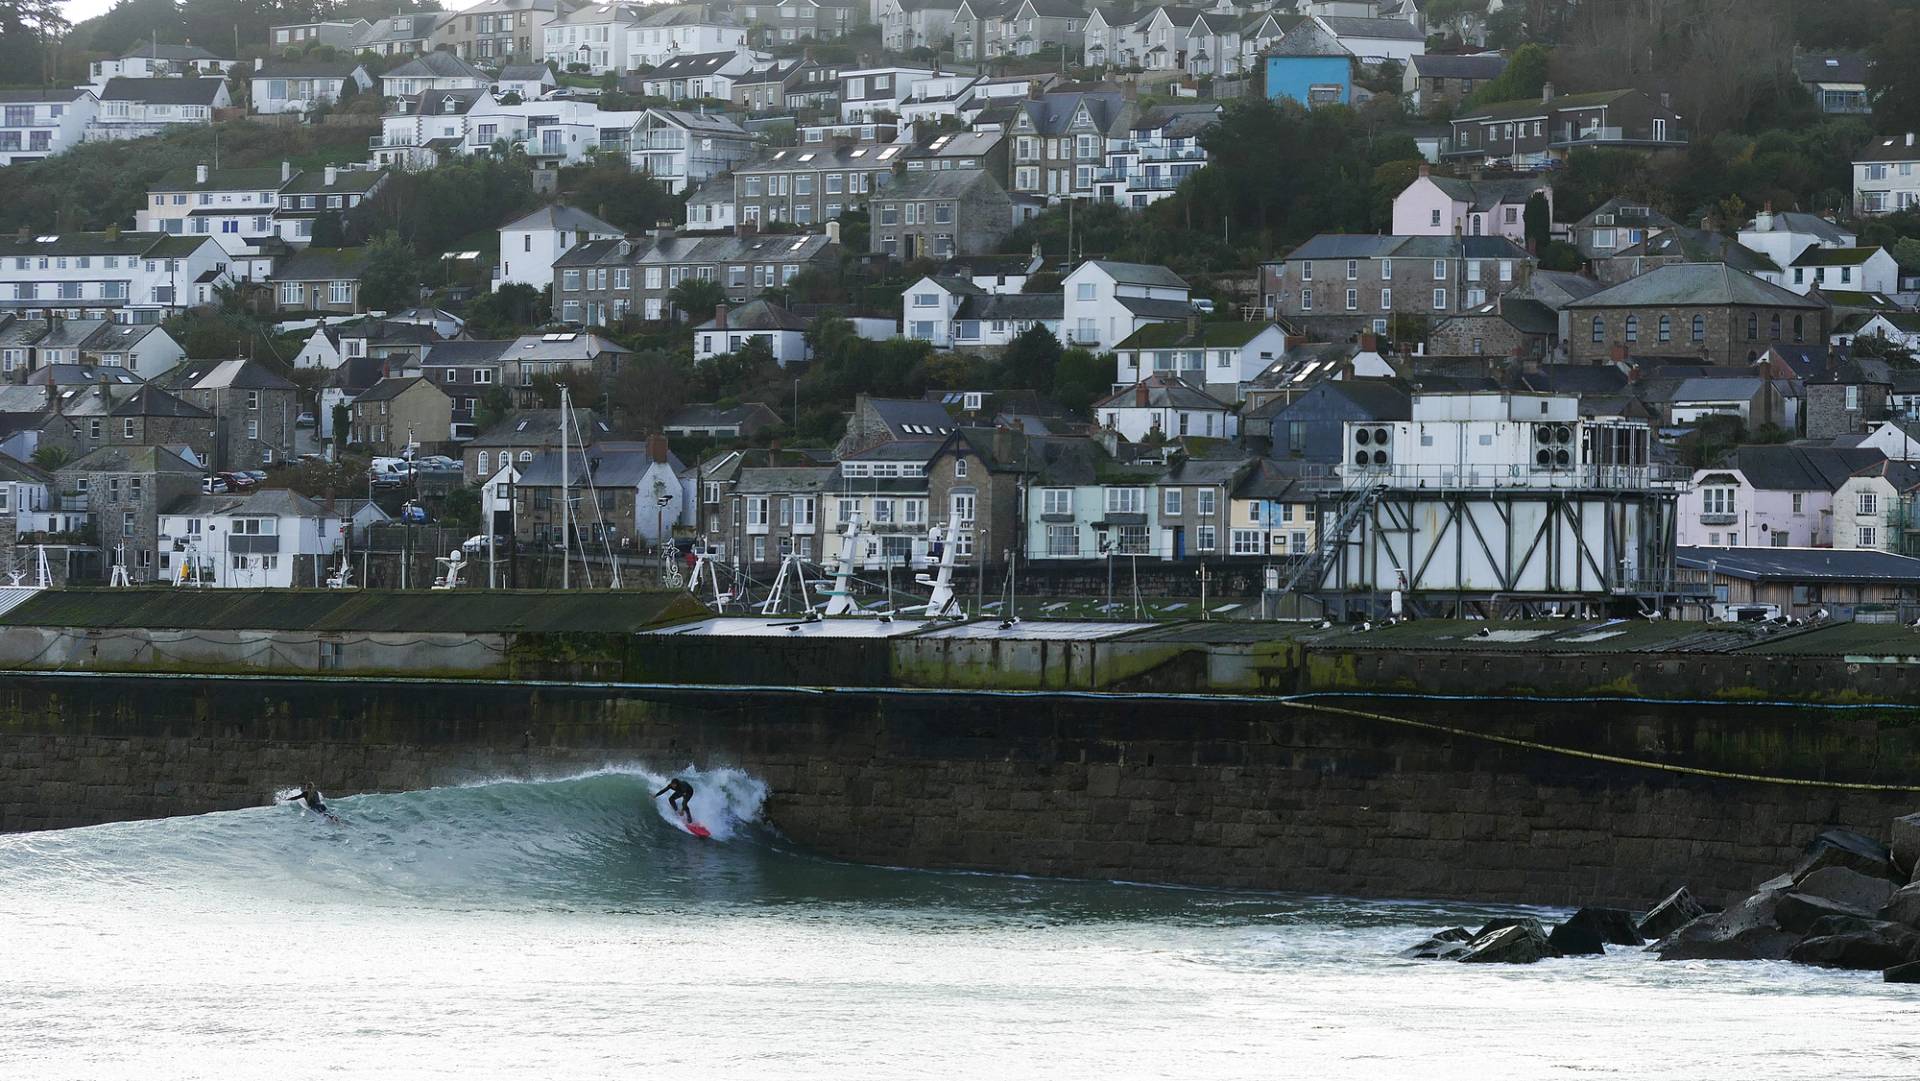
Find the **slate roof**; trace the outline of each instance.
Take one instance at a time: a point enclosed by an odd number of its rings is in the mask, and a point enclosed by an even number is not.
[[[987,169],[953,169],[949,170],[911,172],[901,175],[883,188],[877,188],[869,198],[876,201],[935,198],[962,198],[981,188],[990,188],[993,192],[1005,194]]]
[[[526,448],[558,444],[559,439],[560,410],[556,409],[528,409],[512,412],[465,444],[469,447],[503,447]],[[590,409],[577,409],[572,414],[580,430],[597,439],[611,434],[611,428]]]
[[[597,443],[585,449],[571,448],[566,455],[569,488],[586,488],[590,477],[594,487],[606,489],[636,489],[653,463],[643,443]],[[540,452],[530,461],[519,466],[519,485],[530,487],[559,487],[562,456],[558,450]],[[685,467],[670,450],[665,465],[677,474]]]
[[[384,80],[434,78],[465,78],[474,80],[483,85],[491,84],[493,80],[486,72],[449,51],[433,50],[416,56],[411,60],[386,72],[380,77]]]
[[[1426,33],[1408,21],[1399,19],[1374,19],[1357,17],[1323,16],[1320,21],[1341,38],[1354,37],[1375,39],[1425,42]]]
[[[1868,146],[1857,153],[1853,159],[1856,163],[1865,162],[1895,162],[1920,160],[1920,140],[1909,134],[1879,137]]]
[[[15,88],[13,89],[0,89],[0,103],[53,102],[71,102],[91,93],[90,88],[65,89],[47,89]]]
[[[277,191],[282,183],[280,170],[277,166],[257,168],[210,169],[206,183],[198,183],[196,170],[191,167],[172,171],[148,185],[149,192],[186,192],[195,190],[264,192]],[[223,213],[234,213],[230,208]]]
[[[184,44],[142,42],[132,46],[118,58],[122,60],[144,58],[174,61],[226,60],[198,45]]]
[[[1774,491],[1835,491],[1851,475],[1885,457],[1880,451],[1869,448],[1842,448],[1784,445],[1757,445],[1736,447],[1716,470],[1737,470],[1754,489]]]
[[[781,419],[768,406],[757,402],[749,402],[723,408],[711,403],[697,403],[684,406],[674,412],[664,423],[665,428],[707,428],[735,426],[757,418],[773,423]]]
[[[294,384],[257,359],[231,359],[215,361],[186,361],[171,372],[166,381],[174,388],[200,390],[233,389],[288,390],[294,389]]]
[[[1833,246],[1842,246],[1852,244],[1856,234],[1819,215],[1797,211],[1780,211],[1774,213],[1771,232],[1784,232],[1817,236],[1822,243]],[[1747,230],[1758,231],[1755,221],[1751,220],[1746,225]]]
[[[1672,226],[1650,237],[1641,243],[1614,252],[1608,257],[1627,259],[1638,257],[1677,257],[1687,262],[1704,263],[1724,263],[1736,269],[1751,273],[1780,271],[1780,267],[1770,258],[1720,234],[1685,226]]]
[[[707,76],[718,71],[736,58],[736,53],[729,51],[712,53],[676,55],[668,59],[643,76],[645,80]]]
[[[585,233],[610,234],[617,236],[625,236],[625,230],[583,210],[564,204],[551,204],[499,227],[503,230],[576,230]]]
[[[1210,395],[1202,388],[1177,377],[1155,372],[1134,386],[1126,387],[1094,403],[1092,407],[1095,411],[1103,408],[1169,408],[1231,411],[1231,407]],[[1139,401],[1139,392],[1143,387],[1147,393],[1147,401],[1142,405]]]
[[[729,311],[727,317],[727,330],[760,330],[803,331],[810,325],[810,321],[793,313],[781,306],[763,298],[752,300]],[[717,319],[710,319],[694,328],[696,330],[717,330]]]
[[[1718,573],[1737,578],[1760,581],[1850,581],[1920,583],[1920,559],[1869,549],[1679,546],[1674,549],[1676,564],[1693,569],[1712,568]]]
[[[110,445],[101,447],[57,469],[55,474],[98,472],[147,473],[155,472],[178,473],[198,475],[202,470],[162,447],[137,445]]]
[[[944,438],[955,429],[954,421],[940,403],[917,399],[870,398],[865,398],[865,403],[877,418],[885,425],[894,440]]]
[[[1643,274],[1569,303],[1567,309],[1590,309],[1638,306],[1699,306],[1758,305],[1819,310],[1823,305],[1720,263],[1681,263],[1658,266]]]
[[[1035,133],[1044,136],[1065,134],[1080,107],[1084,104],[1095,126],[1103,132],[1110,132],[1123,116],[1126,104],[1124,96],[1119,90],[1093,92],[1060,92],[1048,93],[1016,103],[1016,107],[1024,109],[1031,119]]]
[[[1185,322],[1151,324],[1138,329],[1115,345],[1114,349],[1142,349],[1192,347],[1203,348],[1244,347],[1270,328],[1278,329],[1275,323],[1201,321],[1196,334]]]
[[[499,71],[499,81],[539,81],[551,79],[551,70],[544,64],[532,65],[506,65]]]
[[[283,186],[279,187],[279,194],[364,194],[370,191],[385,178],[384,170],[341,168],[335,170],[335,183],[328,187],[323,167],[299,171]],[[283,209],[275,212],[284,215],[292,211]]]
[[[210,418],[212,414],[190,403],[151,384],[147,384],[134,389],[133,393],[109,411],[109,415],[119,417],[133,417],[137,416],[158,417]]]
[[[497,364],[512,345],[513,340],[452,340],[430,342],[421,362],[424,366],[456,366]]]
[[[392,400],[407,392],[417,385],[424,384],[437,390],[441,389],[437,385],[422,377],[389,377],[379,380],[356,398],[355,402],[372,402]]]
[[[1426,178],[1438,187],[1454,201],[1468,204],[1472,209],[1485,211],[1501,204],[1525,204],[1535,191],[1552,188],[1550,182],[1534,179],[1469,180],[1444,177],[1430,176]]]
[[[357,60],[351,58],[334,60],[294,60],[270,57],[263,61],[250,75],[250,79],[317,78],[348,79],[362,66]]]
[[[1081,267],[1090,265],[1100,268],[1117,283],[1169,288],[1186,289],[1187,283],[1167,267],[1159,265],[1118,262],[1097,259],[1085,261]]]
[[[223,84],[223,79],[211,77],[138,78],[114,77],[109,80],[99,97],[103,102],[113,100],[162,104],[212,106]]]
[[[1865,84],[1869,65],[1868,57],[1860,53],[1828,53],[1796,56],[1792,62],[1796,78],[1806,83],[1840,83]]]
[[[1850,247],[1834,248],[1814,246],[1808,248],[1792,261],[1795,267],[1814,266],[1856,266],[1864,263],[1883,249],[1876,247]]]
[[[1046,293],[1042,294],[985,294],[966,297],[957,308],[956,318],[987,321],[998,320],[1013,322],[1059,322],[1064,316],[1064,293]]]
[[[1409,63],[1420,77],[1491,80],[1503,73],[1508,64],[1508,57],[1497,54],[1463,55],[1427,54],[1413,57]]]

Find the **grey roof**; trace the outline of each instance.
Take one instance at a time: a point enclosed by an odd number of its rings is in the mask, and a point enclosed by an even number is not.
[[[761,419],[769,423],[778,422],[780,418],[770,407],[758,402],[748,402],[724,408],[711,403],[697,403],[684,406],[674,412],[664,423],[664,428],[706,428],[735,426],[754,419]]]
[[[250,75],[251,79],[294,78],[319,78],[348,79],[362,66],[357,60],[350,58],[334,60],[293,60],[269,57]]]
[[[257,359],[232,359],[213,361],[186,361],[169,374],[165,381],[175,388],[199,390],[234,389],[291,390],[295,385]]]
[[[990,194],[1004,195],[1004,191],[986,169],[954,169],[950,170],[910,172],[898,177],[891,183],[873,193],[870,199],[877,201],[935,198],[960,198],[978,189],[990,189]]]
[[[1173,408],[1230,411],[1231,407],[1215,398],[1199,387],[1182,379],[1161,373],[1155,373],[1134,386],[1124,388],[1094,403],[1092,409],[1140,407],[1139,396],[1142,389],[1146,391],[1145,408]]]
[[[762,467],[742,467],[734,476],[735,491],[749,493],[814,492],[825,491],[830,488],[838,471],[836,466]]]
[[[1426,33],[1408,21],[1397,19],[1375,19],[1355,17],[1324,16],[1320,19],[1328,28],[1341,37],[1361,37],[1378,39],[1425,42]]]
[[[1022,294],[984,294],[966,297],[961,303],[956,314],[956,319],[979,320],[1000,320],[1016,322],[1059,322],[1063,317],[1064,293]]]
[[[1191,302],[1171,299],[1119,296],[1114,300],[1133,315],[1148,318],[1179,319],[1191,315],[1194,311]]]
[[[1103,132],[1109,132],[1123,117],[1126,104],[1124,96],[1119,90],[1093,92],[1064,92],[1048,93],[1015,104],[1030,116],[1036,133],[1042,135],[1057,135],[1065,133],[1081,105],[1085,105],[1094,125]]]
[[[1849,581],[1920,583],[1920,559],[1868,549],[1680,546],[1673,550],[1677,564],[1694,569],[1712,568],[1718,573],[1737,578],[1761,581]]]
[[[803,331],[810,325],[810,321],[766,299],[755,299],[730,310],[727,315],[727,330],[768,330]],[[717,319],[710,319],[694,328],[696,330],[717,330]]]
[[[70,102],[92,93],[91,88],[63,89],[15,89],[0,89],[0,102],[9,103],[42,102]]]
[[[499,81],[540,81],[552,78],[551,68],[543,64],[531,65],[506,65],[500,70]]]
[[[174,61],[217,60],[225,59],[199,46],[188,43],[184,44],[141,42],[131,46],[119,59],[151,58]]]
[[[169,515],[235,515],[312,518],[341,516],[338,511],[330,514],[316,501],[290,489],[264,488],[249,492],[191,496],[165,511]]]
[[[134,389],[133,393],[109,411],[112,416],[121,417],[144,416],[202,418],[209,418],[213,414],[150,384],[146,384]]]
[[[1819,310],[1823,305],[1721,263],[1681,263],[1658,266],[1641,275],[1567,304],[1568,309],[1591,309],[1638,306],[1681,306],[1758,305]]]
[[[1525,178],[1486,180],[1471,180],[1431,176],[1429,180],[1455,201],[1468,204],[1472,209],[1485,211],[1501,204],[1524,204],[1535,191],[1551,190],[1551,184],[1543,180]]]
[[[512,345],[513,340],[452,340],[431,342],[428,346],[422,360],[422,365],[447,366],[497,364]]]
[[[1677,403],[1707,401],[1748,400],[1754,397],[1769,381],[1758,376],[1740,375],[1736,376],[1705,376],[1685,378],[1668,398],[1669,402]]]
[[[1868,57],[1860,53],[1828,53],[1797,56],[1793,59],[1793,68],[1796,77],[1803,82],[1814,83],[1865,83],[1869,65]]]
[[[370,402],[392,400],[407,392],[417,385],[425,385],[444,395],[444,391],[431,381],[421,377],[390,377],[381,379],[356,398],[355,402]]]
[[[223,79],[211,77],[137,78],[116,77],[110,79],[100,95],[102,101],[115,100],[164,104],[212,106],[223,84]]]
[[[1498,54],[1456,55],[1430,54],[1414,56],[1409,63],[1419,76],[1441,78],[1461,78],[1479,80],[1491,80],[1503,73],[1508,64],[1508,57]]]
[[[636,489],[653,463],[643,443],[598,442],[583,450],[577,448],[569,450],[565,456],[568,488],[592,486],[609,489]],[[519,468],[519,485],[529,487],[558,487],[561,482],[562,454],[555,450],[542,452]],[[684,465],[669,451],[665,465],[677,474],[684,469]]]
[[[1187,282],[1165,266],[1159,265],[1120,262],[1105,260],[1089,260],[1080,266],[1092,265],[1101,269],[1117,283],[1125,284],[1184,289],[1188,288]]]
[[[1785,445],[1757,445],[1737,447],[1718,468],[1738,471],[1755,489],[1785,491],[1835,491],[1854,473],[1885,457],[1880,451],[1869,448],[1843,448]]]
[[[512,412],[467,443],[469,447],[504,447],[527,448],[557,444],[559,440],[560,409],[529,409]],[[577,409],[572,414],[579,431],[596,440],[611,434],[611,428],[590,409]]]
[[[1811,235],[1818,237],[1823,244],[1834,246],[1848,245],[1855,242],[1856,234],[1819,215],[1797,211],[1774,212],[1771,231]],[[1757,230],[1755,221],[1749,221],[1747,228]]]
[[[198,475],[203,471],[164,447],[139,445],[110,445],[99,448],[57,469],[56,474],[101,472],[138,473],[166,472]]]
[[[339,168],[334,171],[334,182],[330,187],[326,182],[326,173],[324,167],[299,171],[284,185],[279,187],[279,194],[366,194],[384,180],[386,173],[382,170]],[[289,210],[279,210],[277,214],[288,214]]]
[[[310,247],[299,251],[280,262],[271,277],[276,281],[350,280],[358,280],[367,258],[362,248],[331,249]]]
[[[611,234],[615,236],[625,236],[625,230],[583,210],[564,204],[551,204],[499,227],[503,230],[538,229],[575,230],[585,233]]]
[[[1854,162],[1894,162],[1920,160],[1920,140],[1909,134],[1878,137],[1867,147],[1854,155]]]
[[[648,80],[671,78],[705,76],[713,74],[734,60],[738,54],[729,51],[709,53],[677,55],[669,58],[641,78]]]
[[[1721,263],[1748,273],[1777,272],[1780,268],[1772,259],[1720,234],[1685,226],[1669,227],[1638,244],[1613,253],[1610,258],[1629,259],[1644,257],[1675,257],[1693,263]]]
[[[668,120],[680,127],[706,134],[725,134],[743,136],[747,134],[744,128],[726,116],[719,114],[706,114],[681,110],[653,108],[648,113]]]
[[[887,428],[894,440],[944,438],[955,428],[954,421],[940,403],[917,399],[864,398],[864,402]]]
[[[625,347],[600,335],[587,332],[569,332],[558,334],[532,334],[520,336],[502,355],[501,360],[582,360],[605,354],[623,355],[632,352]]]

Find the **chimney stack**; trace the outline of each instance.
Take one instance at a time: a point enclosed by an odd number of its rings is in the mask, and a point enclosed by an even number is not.
[[[1144,381],[1136,385],[1136,405],[1139,407],[1145,407],[1149,405],[1149,391]]]
[[[1552,102],[1554,95],[1554,87],[1552,81],[1547,81],[1543,83],[1541,95],[1541,103],[1546,104]]]
[[[209,177],[209,165],[205,163],[200,163],[196,165],[195,174],[195,179],[196,185],[204,185],[208,183]]]
[[[1418,176],[1424,178],[1430,175],[1430,164],[1422,160],[1418,167]]]
[[[1609,354],[1611,360],[1617,363],[1623,363],[1627,361],[1628,357],[1628,351],[1625,344],[1615,344],[1610,347]]]
[[[324,168],[324,186],[330,189],[336,184],[338,173],[337,166],[329,164]]]
[[[1372,332],[1363,332],[1359,338],[1360,352],[1378,352],[1378,338]]]
[[[728,309],[726,305],[722,304],[716,306],[714,319],[715,325],[715,329],[719,331],[724,331],[728,329],[727,321]]]
[[[649,436],[647,442],[648,457],[650,462],[663,464],[668,461],[669,451],[668,439],[662,434],[656,433]]]
[[[841,240],[841,223],[836,219],[826,222],[824,228],[826,237],[830,243],[838,244]]]
[[[291,180],[293,173],[290,161],[284,159],[281,164],[281,183],[284,184]]]

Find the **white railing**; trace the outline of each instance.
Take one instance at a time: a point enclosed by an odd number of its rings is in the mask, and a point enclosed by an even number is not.
[[[1577,465],[1559,468],[1540,468],[1530,464],[1516,465],[1404,465],[1361,466],[1349,464],[1341,468],[1342,487],[1355,489],[1384,484],[1390,489],[1473,490],[1681,490],[1691,485],[1692,471],[1671,466]]]

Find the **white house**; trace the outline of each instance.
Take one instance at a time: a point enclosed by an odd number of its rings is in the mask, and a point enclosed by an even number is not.
[[[718,307],[714,318],[693,328],[695,362],[735,352],[756,338],[766,344],[780,367],[811,359],[811,354],[805,335],[809,321],[766,299],[756,299],[731,310],[724,306]]]
[[[394,102],[391,110],[382,116],[382,134],[369,140],[375,167],[394,166],[407,170],[430,169],[439,163],[443,154],[459,151],[467,141],[471,115],[479,110],[497,107],[498,103],[486,89],[464,88],[423,92]]]
[[[550,67],[546,64],[508,65],[502,68],[494,85],[496,96],[517,95],[524,102],[530,102],[540,98],[557,87],[557,82]]]
[[[544,59],[559,63],[564,70],[579,70],[591,75],[632,70],[628,55],[631,29],[640,23],[646,9],[636,4],[585,4],[566,15],[555,19],[542,29]]]
[[[1116,345],[1116,385],[1134,385],[1154,374],[1173,375],[1201,388],[1214,397],[1227,402],[1242,401],[1244,386],[1272,365],[1286,350],[1286,333],[1277,323],[1225,322],[1203,322],[1196,313],[1185,322],[1156,323],[1141,328]]]
[[[1785,271],[1786,280],[1778,284],[1791,291],[1803,295],[1816,288],[1828,294],[1836,291],[1875,293],[1889,296],[1899,291],[1900,266],[1884,248],[1848,247],[1841,248],[1807,247]]]
[[[87,141],[139,138],[159,134],[171,128],[183,126],[211,126],[215,109],[229,108],[232,103],[224,78],[157,78],[143,79],[122,77],[110,79],[99,92],[100,108],[96,123],[84,133]]]
[[[324,579],[324,561],[341,550],[345,520],[306,497],[286,489],[263,489],[252,493],[192,497],[158,516],[159,567],[169,582],[197,581],[202,585],[225,588],[286,588],[315,585],[315,571]]]
[[[232,282],[226,254],[212,238],[132,232],[84,232],[0,237],[0,306],[26,318],[44,318],[56,313],[67,319],[108,318],[128,322],[153,322],[191,306],[213,302],[215,289]]]
[[[381,75],[382,95],[389,98],[409,98],[426,91],[475,89],[484,90],[493,86],[495,80],[486,72],[450,52],[434,51],[421,54]]]
[[[1426,34],[1418,25],[1403,19],[1391,18],[1361,18],[1337,16],[1314,16],[1314,20],[1345,49],[1364,63],[1375,64],[1389,59],[1404,64],[1425,52]]]
[[[632,169],[653,176],[675,195],[755,157],[754,137],[726,116],[651,107],[643,113],[631,131],[630,156]]]
[[[1861,215],[1879,215],[1907,209],[1920,204],[1920,169],[1916,169],[1916,163],[1920,163],[1920,147],[1916,146],[1915,132],[1876,139],[1855,157],[1852,166],[1852,187],[1855,194],[1855,211]]]
[[[1063,299],[1060,293],[1041,293],[1035,294],[989,292],[964,298],[951,323],[950,340],[954,349],[961,350],[1003,348],[1035,326],[1058,338],[1062,319]]]
[[[1855,231],[1816,215],[1802,212],[1776,212],[1768,204],[1738,231],[1737,240],[1741,246],[1766,256],[1778,267],[1788,267],[1810,247],[1851,248],[1858,244]]]
[[[1904,531],[1913,526],[1917,495],[1920,491],[1920,465],[1910,461],[1884,460],[1854,472],[1833,494],[1833,548],[1899,551]]]
[[[936,277],[965,279],[988,294],[1010,295],[1024,294],[1029,277],[1039,272],[1043,264],[1042,256],[1037,251],[1026,255],[978,255],[957,257],[942,265],[936,272]]]
[[[0,166],[39,160],[60,153],[84,140],[99,111],[99,99],[90,88],[68,90],[18,89],[0,90]]]
[[[1849,346],[1858,337],[1876,337],[1911,351],[1920,350],[1920,314],[1900,312],[1877,312],[1870,314],[1863,313],[1844,320],[1835,330],[1832,336],[1832,345]]]
[[[1079,346],[1105,352],[1143,326],[1163,322],[1184,321],[1193,310],[1188,283],[1165,267],[1090,259],[1074,269],[1062,282],[1064,295],[1062,322],[1063,343],[1070,347]]]
[[[921,81],[934,77],[934,72],[929,69],[902,67],[874,67],[842,71],[839,75],[841,121],[846,122],[871,121],[881,113],[898,113],[901,102],[906,100]]]
[[[939,348],[952,347],[952,324],[963,302],[969,297],[985,295],[985,291],[964,278],[928,276],[916,281],[902,293],[901,335],[906,338],[928,342]]]
[[[641,77],[643,93],[648,97],[663,98],[671,102],[717,99],[728,102],[732,99],[735,80],[753,69],[755,62],[751,53],[742,47],[735,50],[670,56],[653,69]]]
[[[1137,210],[1172,195],[1182,183],[1207,165],[1208,155],[1199,137],[1217,123],[1221,108],[1216,103],[1155,108],[1145,111],[1130,124],[1125,138],[1107,138],[1104,152],[1106,164],[1094,177],[1094,199]]]
[[[0,455],[0,516],[13,520],[15,537],[37,532],[77,532],[84,528],[88,516],[85,511],[65,512],[59,501],[49,501],[49,490],[56,482],[53,475],[25,461]]]
[[[354,93],[370,91],[375,82],[362,65],[351,59],[327,61],[268,58],[262,61],[250,78],[250,111],[256,114],[306,113],[323,104],[335,104],[350,94],[347,88],[351,84]]]
[[[1232,407],[1208,394],[1198,386],[1170,374],[1156,373],[1095,403],[1091,409],[1100,427],[1114,430],[1130,442],[1138,442],[1153,434],[1166,439],[1189,437],[1231,438],[1238,433],[1238,418]]]
[[[243,66],[241,62],[221,57],[199,46],[188,44],[154,43],[138,43],[121,57],[93,62],[90,67],[90,82],[97,91],[115,77],[139,79],[213,77],[222,79],[234,69]]]
[[[744,27],[711,12],[715,10],[701,5],[685,4],[643,9],[647,12],[637,23],[627,29],[627,61],[625,71],[645,66],[656,67],[675,57],[745,50],[747,32]]]
[[[735,229],[737,209],[732,179],[724,176],[704,185],[689,195],[685,207],[685,230],[693,232],[731,232]]]
[[[387,171],[329,166],[292,173],[289,163],[282,162],[281,171],[285,179],[277,193],[279,204],[274,216],[274,227],[282,241],[297,248],[311,245],[315,224],[320,217],[329,215],[342,220],[376,192],[388,177]]]
[[[291,178],[291,166],[215,170],[203,163],[162,176],[149,187],[146,204],[134,215],[138,230],[179,235],[211,237],[229,257],[232,275],[240,280],[262,281],[272,272],[272,253],[261,246],[275,237],[275,216],[278,190]]]
[[[158,323],[136,324],[109,322],[93,333],[81,345],[82,360],[94,362],[103,368],[125,369],[146,380],[151,380],[172,369],[185,359],[185,350]]]
[[[500,260],[493,287],[496,291],[503,284],[515,283],[528,285],[537,290],[553,284],[553,262],[575,245],[592,240],[619,239],[625,235],[624,230],[582,210],[555,203],[500,227]]]

